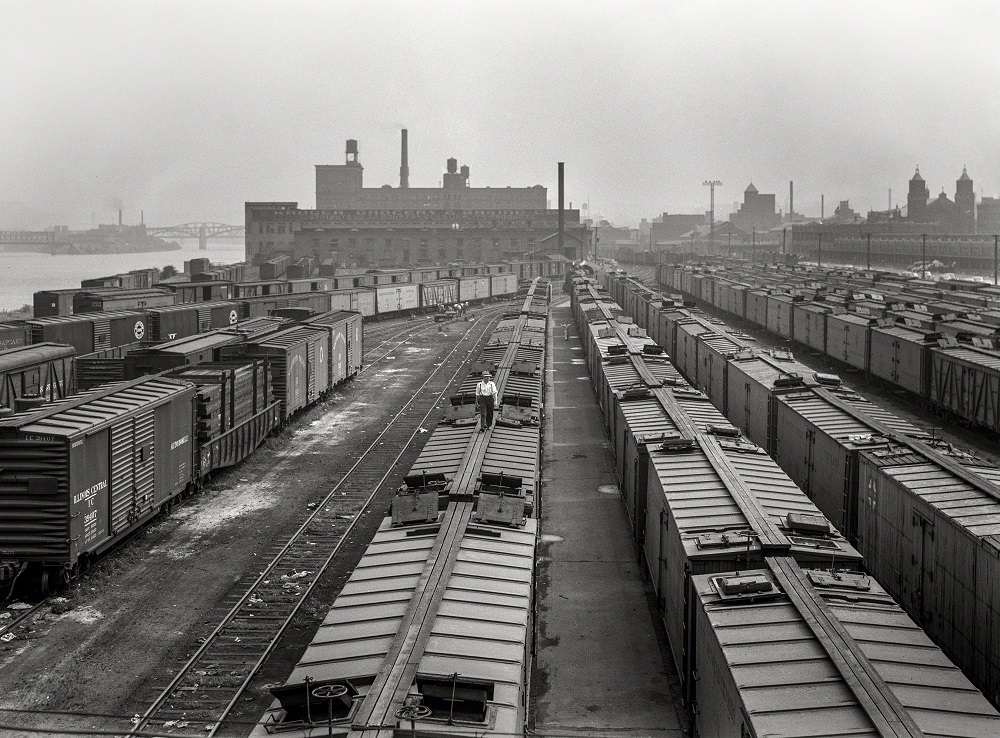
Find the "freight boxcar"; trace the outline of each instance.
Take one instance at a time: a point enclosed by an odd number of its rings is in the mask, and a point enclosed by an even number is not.
[[[233,296],[233,283],[228,281],[217,281],[209,279],[202,281],[179,281],[161,282],[160,286],[167,288],[177,293],[178,297],[177,303],[183,303],[208,302],[224,300],[230,300]]]
[[[292,279],[287,280],[291,293],[316,292],[324,292],[332,289],[332,280],[327,278],[313,277],[308,278]]]
[[[872,326],[870,333],[870,351],[869,370],[872,375],[924,398],[929,396],[931,371],[930,356],[930,348],[937,345],[938,334],[898,324],[883,324]]]
[[[270,296],[245,298],[238,300],[241,307],[242,318],[266,316],[273,310],[278,308],[295,307],[306,308],[318,312],[323,312],[330,309],[330,293],[321,292],[293,293]]]
[[[490,279],[488,275],[481,275],[479,276],[464,276],[458,278],[459,290],[459,302],[478,302],[490,298]]]
[[[498,273],[490,275],[490,294],[495,299],[504,299],[512,297],[516,294],[518,285],[518,277],[512,273]]]
[[[799,343],[822,353],[826,353],[827,315],[833,311],[833,307],[819,302],[810,302],[808,303],[795,303],[793,307],[792,338]]]
[[[31,343],[51,342],[72,345],[78,354],[86,354],[139,341],[148,336],[148,319],[145,311],[117,311],[108,313],[90,313],[82,315],[36,318],[25,321],[31,331]]]
[[[329,331],[329,356],[330,376],[329,383],[331,388],[348,378],[356,376],[363,366],[363,340],[362,317],[358,312],[344,311],[329,311],[304,318],[303,323],[326,326]]]
[[[75,393],[74,368],[75,350],[69,345],[43,343],[0,351],[0,406],[18,411],[17,401],[23,398],[38,398],[44,401],[51,401],[63,398]]]
[[[886,451],[863,453],[860,458],[858,535],[857,544],[873,574],[994,703],[1000,703],[1000,499],[998,492],[1000,470],[946,448],[933,452],[902,444]]]
[[[123,358],[126,378],[132,378],[176,368],[219,360],[222,347],[243,343],[244,337],[235,332],[217,331],[211,333],[195,335],[141,348],[133,351]]]
[[[286,254],[282,254],[262,263],[259,270],[261,279],[268,280],[275,280],[283,278],[291,261],[291,257]]]
[[[767,298],[767,322],[765,327],[773,333],[786,338],[792,338],[794,334],[794,306],[798,303],[805,301],[805,296],[796,294],[770,294]]]
[[[55,290],[44,290],[35,292],[33,296],[33,317],[38,318],[60,316],[68,316],[74,314],[74,301],[77,295],[84,292],[93,293],[106,293],[117,292],[120,288],[108,286],[104,287],[71,288]]]
[[[288,294],[290,290],[288,282],[284,280],[262,280],[239,282],[233,284],[234,298],[238,299],[242,298],[269,297]]]
[[[268,358],[271,374],[271,386],[275,400],[281,402],[281,417],[284,422],[297,412],[316,401],[329,387],[328,356],[326,346],[326,332],[314,326],[297,326],[271,333],[261,337],[248,339],[245,343],[225,346],[220,350],[220,359]]]
[[[983,736],[1000,734],[1000,715],[878,583],[866,575],[809,570],[784,557],[769,558],[763,568],[696,575],[691,582],[693,606],[684,618],[693,653],[683,680],[695,687],[688,697],[698,735],[755,738],[780,735],[867,736]]]
[[[375,295],[376,312],[379,317],[390,317],[411,312],[416,312],[420,306],[420,289],[417,283],[391,283],[374,286],[370,288]]]
[[[828,355],[850,366],[868,372],[870,358],[870,345],[869,336],[871,327],[877,324],[877,320],[871,316],[848,313],[827,315],[827,335],[826,339]]]
[[[238,302],[230,301],[217,301],[206,303],[173,305],[168,307],[154,308],[148,309],[150,333],[149,338],[154,341],[168,341],[235,325],[239,322],[242,308]]]
[[[805,566],[825,569],[861,567],[861,557],[843,537],[836,533],[817,508],[758,446],[734,433],[723,417],[702,398],[699,408],[718,420],[708,425],[709,432],[692,435],[682,429],[684,424],[707,427],[700,422],[671,413],[670,420],[681,433],[668,434],[663,442],[648,444],[649,464],[644,552],[678,673],[684,674],[691,657],[691,643],[685,636],[684,614],[690,607],[689,577],[695,575],[761,565],[766,555],[790,555]],[[689,680],[681,686],[687,691],[693,686]]]
[[[337,289],[326,293],[330,300],[329,310],[335,310],[358,312],[365,318],[371,318],[376,314],[375,293],[363,287],[347,289]]]
[[[84,290],[76,294],[73,299],[73,312],[77,314],[95,312],[107,312],[121,310],[133,310],[172,305],[177,302],[177,294],[167,288],[150,288],[137,290],[118,290],[111,292],[93,292],[89,290]]]
[[[441,306],[451,306],[458,302],[458,284],[455,280],[445,279],[443,280],[431,280],[419,282],[421,308],[425,310],[434,310]]]
[[[875,405],[851,390],[841,387],[828,387],[824,389],[806,389],[776,396],[771,415],[773,426],[769,434],[774,440],[772,452],[774,458],[784,470],[815,503],[828,519],[851,541],[857,536],[858,497],[858,457],[861,452],[887,447],[892,437],[928,439],[929,434]]]
[[[194,388],[186,382],[159,377],[140,379],[0,421],[0,508],[0,548],[8,576],[33,567],[43,582],[68,577],[85,561],[123,538],[185,491],[192,480],[194,427],[191,409]]]
[[[931,364],[930,400],[936,408],[952,413],[960,419],[972,422],[995,432],[1000,432],[1000,352],[977,347],[951,344],[930,348]]]
[[[0,323],[0,350],[7,350],[30,344],[30,327],[23,321],[10,321],[12,322]]]
[[[751,351],[740,351],[729,363],[727,371],[727,383],[725,405],[730,422],[745,433],[749,438],[769,451],[773,453],[773,398],[780,393],[794,390],[802,386],[805,377],[813,375],[810,369],[795,360],[791,353],[783,350],[767,351]]]

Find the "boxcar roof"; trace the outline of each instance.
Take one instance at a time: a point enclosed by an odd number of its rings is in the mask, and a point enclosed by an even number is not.
[[[714,583],[720,575],[694,576],[694,586],[742,695],[743,707],[756,735],[824,735],[881,736],[877,721],[901,717],[927,736],[983,736],[1000,734],[1000,715],[962,673],[873,579],[860,575],[842,575],[839,581],[822,572],[803,571],[807,583],[792,587],[780,585],[773,568],[748,571],[743,575],[761,575],[777,585],[778,596],[752,601],[724,601]],[[871,697],[853,692],[854,675],[863,671],[875,681],[878,702],[866,709]],[[848,582],[857,582],[862,589],[852,589]]]

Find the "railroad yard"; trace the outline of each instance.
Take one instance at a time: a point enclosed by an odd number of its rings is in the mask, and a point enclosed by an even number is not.
[[[932,586],[907,588],[907,577],[952,563],[895,564],[910,540],[879,548],[878,523],[895,509],[873,493],[891,447],[940,465],[941,494],[965,494],[947,511],[972,529],[992,515],[983,481],[946,458],[965,448],[979,453],[976,472],[989,479],[999,459],[993,436],[931,415],[919,401],[817,351],[788,352],[789,343],[749,321],[662,295],[654,273],[592,275],[580,268],[565,282],[566,294],[537,278],[518,297],[486,300],[470,309],[364,323],[362,368],[328,383],[329,391],[295,412],[289,345],[340,336],[346,313],[289,313],[248,321],[285,321],[258,343],[274,350],[276,395],[254,395],[254,415],[278,426],[234,467],[232,446],[206,446],[200,461],[218,467],[54,595],[0,607],[0,735],[11,735],[392,737],[397,736],[628,736],[857,734],[882,735],[896,724],[907,734],[992,735],[1000,731],[1000,715],[981,690],[996,646],[970,627],[968,648],[947,638],[958,631],[929,608]],[[229,347],[235,332],[223,329],[135,354],[153,370],[208,341],[247,363],[260,360]],[[479,386],[495,378],[503,402],[493,426],[477,416]],[[32,443],[49,443],[36,412],[7,421]],[[800,438],[821,449],[801,460]],[[71,398],[59,417],[90,404]],[[958,567],[953,577],[962,588],[973,575]],[[974,605],[994,607],[988,587]],[[865,493],[874,515],[857,512]],[[897,565],[899,582],[878,570]],[[119,397],[97,389],[97,403]],[[250,327],[240,340],[256,346]]]
[[[281,547],[320,505],[329,512],[314,540],[326,542],[346,534],[344,544],[324,576],[316,582],[305,567],[285,566],[272,572],[275,585],[267,596],[295,603],[313,583],[316,591],[294,620],[263,671],[238,698],[226,734],[245,735],[269,701],[268,680],[278,678],[313,631],[381,519],[385,505],[441,409],[436,401],[491,320],[486,310],[479,320],[450,322],[440,327],[429,319],[371,324],[365,328],[365,371],[296,420],[246,463],[209,481],[202,492],[125,543],[0,644],[0,733],[13,736],[38,734],[11,730],[11,723],[53,733],[85,727],[123,733],[133,728],[130,717],[144,712],[211,635]],[[237,668],[202,663],[189,670],[188,686],[241,681]],[[171,732],[200,734],[212,720],[195,710],[176,715]],[[360,482],[350,478],[353,466],[369,453],[381,454],[373,465]],[[261,597],[254,612],[262,620],[278,608]],[[364,508],[374,482],[378,484],[378,501]],[[398,426],[393,437],[380,438],[383,429]],[[343,489],[326,500],[332,488],[343,480]],[[19,610],[0,610],[17,617]]]

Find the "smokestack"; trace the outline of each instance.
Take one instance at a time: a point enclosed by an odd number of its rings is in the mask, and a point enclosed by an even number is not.
[[[118,226],[121,227],[123,223],[122,214],[122,209],[119,208],[118,213]]]
[[[559,161],[558,166],[558,247],[560,255],[564,255],[564,163]]]
[[[794,222],[794,182],[790,180],[789,187],[789,220]]]
[[[821,220],[823,220],[825,216],[825,195],[821,195]]]
[[[409,186],[408,179],[409,175],[408,162],[408,152],[407,129],[402,129],[401,138],[401,156],[400,179],[400,189],[407,189]]]

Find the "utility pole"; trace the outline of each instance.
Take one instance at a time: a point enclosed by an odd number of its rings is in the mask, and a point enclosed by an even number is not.
[[[703,186],[710,186],[710,251],[715,252],[714,235],[714,190],[716,186],[722,185],[722,182],[718,180],[707,180],[703,182]]]

